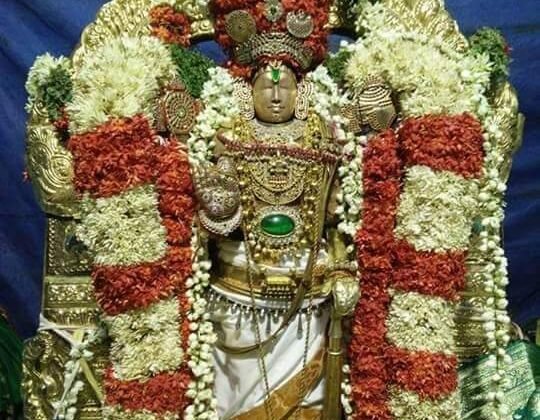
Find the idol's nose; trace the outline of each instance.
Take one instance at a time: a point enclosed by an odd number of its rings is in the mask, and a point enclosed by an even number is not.
[[[279,88],[280,90],[279,85],[274,85],[272,89],[272,104],[280,104],[281,102]]]

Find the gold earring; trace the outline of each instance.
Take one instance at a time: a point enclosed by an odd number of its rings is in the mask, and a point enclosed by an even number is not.
[[[295,109],[295,117],[300,120],[304,120],[307,119],[310,106],[311,100],[313,93],[313,83],[303,80],[298,86],[297,97]]]
[[[251,120],[255,118],[255,111],[253,101],[253,96],[251,86],[247,82],[242,79],[235,79],[233,89],[233,96],[237,101],[239,105],[240,109],[240,115],[247,120]]]

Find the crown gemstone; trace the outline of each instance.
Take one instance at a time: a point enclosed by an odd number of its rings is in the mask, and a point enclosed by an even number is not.
[[[295,224],[292,218],[284,214],[271,214],[261,219],[261,228],[263,232],[269,235],[276,236],[286,236],[292,233],[295,228]]]
[[[269,21],[274,23],[278,21],[283,14],[283,7],[280,0],[266,0],[265,13],[266,17]]]

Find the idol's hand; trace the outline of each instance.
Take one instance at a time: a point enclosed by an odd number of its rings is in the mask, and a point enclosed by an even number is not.
[[[230,233],[239,226],[241,220],[240,201],[240,193],[237,181],[233,171],[233,167],[223,157],[216,166],[212,165],[197,168],[194,172],[194,182],[196,195],[200,205],[199,218],[203,226],[208,230],[213,233],[224,236]]]
[[[355,278],[345,273],[341,276],[336,275],[333,282],[332,291],[334,302],[334,312],[337,317],[343,317],[351,315],[353,312],[360,296],[360,292],[358,280]]]

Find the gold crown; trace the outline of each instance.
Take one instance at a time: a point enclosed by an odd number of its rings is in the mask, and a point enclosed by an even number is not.
[[[310,49],[304,46],[302,42],[286,33],[272,32],[268,33],[261,33],[252,35],[248,40],[238,45],[234,49],[234,53],[236,61],[241,64],[250,64],[255,62],[262,57],[278,57],[281,55],[288,55],[296,61],[302,69],[307,69],[311,66],[313,59]]]

